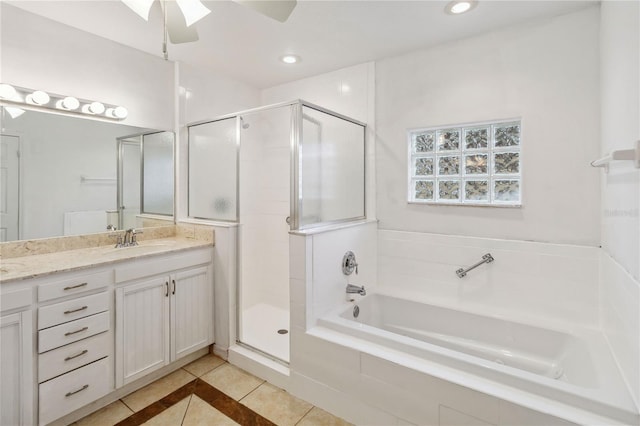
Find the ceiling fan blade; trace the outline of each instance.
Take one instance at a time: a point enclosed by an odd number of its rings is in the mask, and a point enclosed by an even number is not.
[[[297,4],[297,0],[234,0],[235,2],[253,9],[262,14],[280,22],[285,22],[290,16]]]
[[[132,10],[146,21],[150,20],[149,19],[149,14],[152,4],[154,0],[122,0],[122,2]]]
[[[199,40],[198,34],[194,26],[187,26],[185,19],[177,3],[173,1],[167,1],[165,2],[161,2],[166,9],[167,15],[167,29],[171,43],[178,44],[192,42]]]

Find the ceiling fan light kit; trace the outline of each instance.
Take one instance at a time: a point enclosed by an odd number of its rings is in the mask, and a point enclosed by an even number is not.
[[[167,38],[174,44],[193,42],[199,39],[198,34],[193,24],[201,20],[212,12],[199,0],[159,0],[163,14],[164,40],[162,50],[164,58],[168,60]],[[243,5],[280,22],[285,22],[290,16],[297,4],[296,0],[257,1],[247,0],[233,0],[237,3]],[[146,21],[149,20],[150,11],[153,6],[155,0],[120,0],[129,8]]]

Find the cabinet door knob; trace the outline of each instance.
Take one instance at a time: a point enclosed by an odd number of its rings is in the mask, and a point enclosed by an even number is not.
[[[173,289],[172,294],[175,295],[176,291],[176,284],[175,280],[176,279],[172,280]]]
[[[168,297],[169,293],[169,282],[167,282],[169,281],[165,282],[166,289],[165,293],[165,297]]]

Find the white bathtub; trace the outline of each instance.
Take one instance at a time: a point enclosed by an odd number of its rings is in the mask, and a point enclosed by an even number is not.
[[[596,330],[573,329],[569,331],[548,329],[507,320],[403,299],[381,294],[372,294],[358,301],[359,316],[354,319],[354,303],[319,320],[318,325],[423,359],[511,386],[523,392],[547,398],[597,415],[627,423],[637,423],[637,410],[601,333]]]

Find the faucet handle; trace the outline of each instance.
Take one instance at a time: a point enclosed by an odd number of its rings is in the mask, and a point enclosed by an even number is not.
[[[358,274],[358,264],[356,260],[355,254],[351,251],[347,251],[344,256],[342,260],[342,271],[344,275],[350,275],[355,269],[355,273]]]

